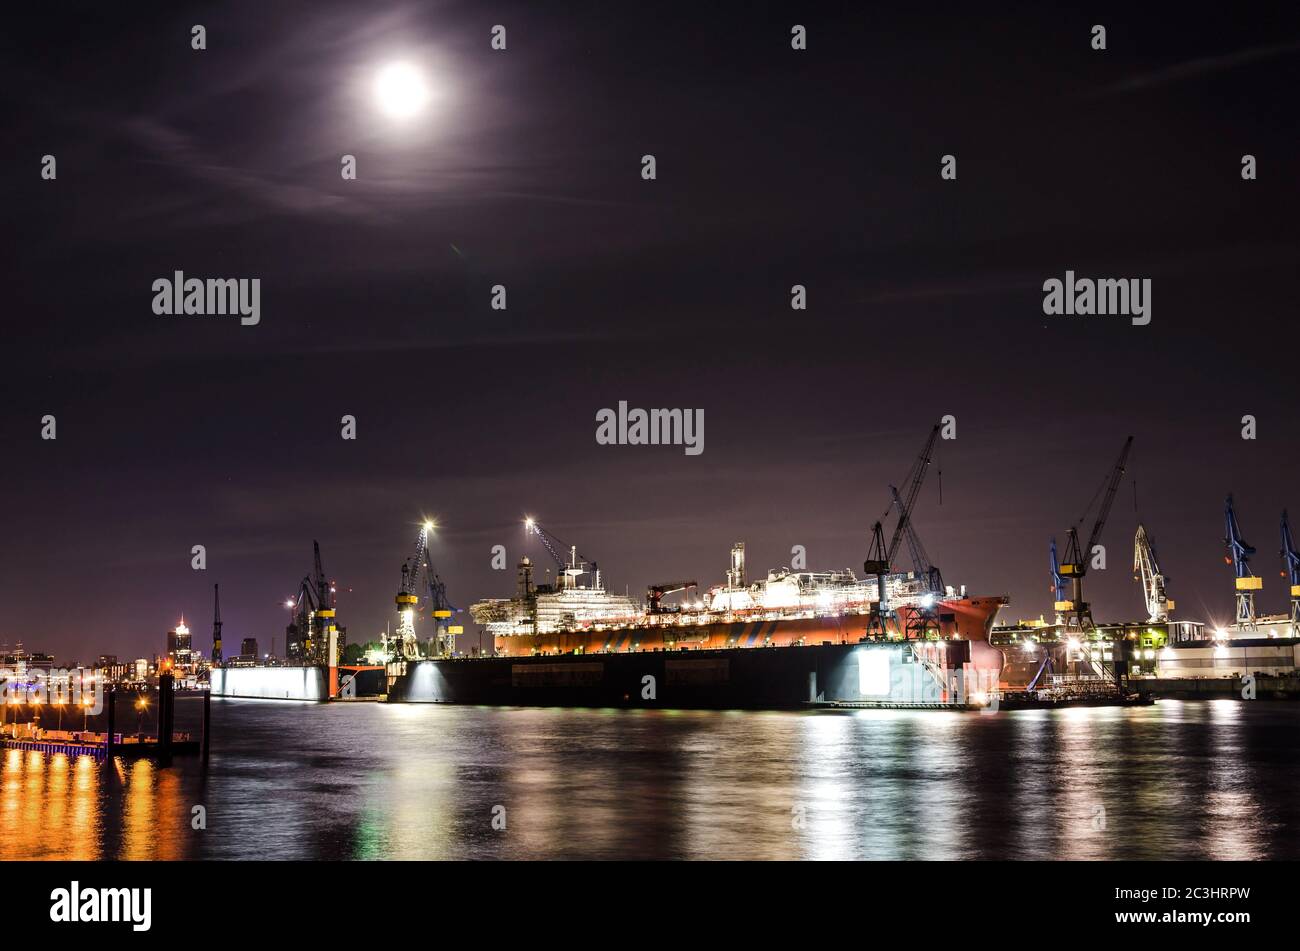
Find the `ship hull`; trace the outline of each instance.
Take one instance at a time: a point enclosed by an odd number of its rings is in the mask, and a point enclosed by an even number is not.
[[[866,638],[871,618],[865,614],[839,614],[820,617],[777,618],[732,616],[726,620],[701,623],[680,623],[677,615],[665,615],[633,625],[560,631],[551,633],[498,636],[494,640],[496,654],[503,657],[683,650],[723,650],[766,647],[794,647],[855,644]],[[938,637],[948,640],[986,641],[998,609],[1007,602],[1003,597],[944,599],[933,607]],[[903,636],[916,620],[917,608],[905,605],[897,607],[898,621],[889,625],[891,635]]]

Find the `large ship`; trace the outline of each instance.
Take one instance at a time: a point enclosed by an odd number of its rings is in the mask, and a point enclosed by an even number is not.
[[[518,564],[518,585],[514,598],[481,600],[470,607],[471,615],[492,639],[497,657],[808,646],[857,643],[866,640],[970,641],[978,644],[971,659],[980,666],[1000,667],[1000,654],[985,645],[998,610],[1008,602],[1004,596],[969,597],[964,587],[936,589],[931,576],[905,571],[861,579],[849,568],[823,571],[770,570],[763,579],[747,580],[744,543],[734,545],[725,581],[700,592],[694,580],[649,586],[644,603],[605,590],[599,569],[585,564],[572,549],[554,584],[534,584],[532,563],[526,556]],[[665,603],[667,596],[682,593],[679,603]]]

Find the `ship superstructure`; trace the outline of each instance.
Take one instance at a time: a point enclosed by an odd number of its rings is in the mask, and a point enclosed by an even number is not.
[[[484,625],[499,656],[669,649],[790,646],[858,641],[866,637],[869,624],[877,616],[880,588],[877,578],[860,578],[849,568],[826,571],[773,570],[752,584],[746,579],[744,544],[734,545],[726,582],[669,606],[661,601],[664,586],[650,586],[644,605],[604,589],[599,573],[573,558],[555,586],[532,584],[532,563],[525,557],[518,565],[518,588],[515,598],[482,600],[469,608],[475,621]],[[985,640],[997,610],[1007,601],[1004,597],[969,598],[963,588],[933,592],[930,579],[909,571],[887,575],[884,588],[893,616],[886,627],[887,636]],[[678,587],[695,587],[692,581]]]

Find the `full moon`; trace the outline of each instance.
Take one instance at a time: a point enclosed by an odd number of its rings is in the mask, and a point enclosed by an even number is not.
[[[380,70],[376,76],[374,87],[375,99],[380,109],[388,116],[399,119],[408,118],[420,112],[431,96],[423,75],[409,63],[400,62],[387,65]]]

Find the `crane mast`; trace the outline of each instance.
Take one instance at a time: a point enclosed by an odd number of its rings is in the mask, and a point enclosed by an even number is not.
[[[398,626],[396,634],[388,639],[387,654],[396,662],[412,661],[421,658],[415,628],[415,617],[418,611],[418,598],[417,590],[426,559],[429,534],[434,525],[426,520],[418,530],[414,555],[402,565],[400,587],[395,599],[398,612]]]
[[[925,579],[929,592],[940,595],[944,590],[941,573],[937,567],[932,564],[910,518],[906,524],[905,535],[917,577]],[[902,512],[903,502],[896,487],[891,484],[890,489],[894,506]]]
[[[1256,549],[1244,540],[1237,519],[1232,495],[1228,494],[1225,501],[1225,545],[1228,550],[1227,562],[1233,566],[1235,578],[1234,585],[1236,608],[1236,625],[1238,633],[1257,630],[1254,599],[1256,591],[1262,589],[1262,579],[1254,575],[1249,566],[1250,557],[1256,553]]]
[[[211,662],[214,667],[222,665],[222,623],[220,613],[219,590],[219,584],[214,584],[214,609],[213,632],[213,645],[211,655]]]
[[[892,619],[897,626],[897,616],[890,603],[887,592],[887,578],[890,572],[890,562],[887,556],[887,547],[884,539],[882,523],[878,521],[872,526],[871,543],[867,558],[864,562],[864,573],[877,577],[878,591],[878,601],[868,623],[867,634],[883,637],[888,636],[888,625]]]
[[[1300,637],[1300,552],[1297,552],[1292,536],[1287,511],[1283,510],[1281,518],[1281,553],[1284,569],[1283,574],[1288,577],[1290,594],[1291,637]]]
[[[455,636],[460,629],[451,627],[446,623],[458,609],[454,608],[447,597],[446,586],[439,576],[426,552],[426,560],[424,564],[425,585],[428,592],[430,616],[434,626],[433,649],[437,657],[453,656],[455,647]]]
[[[1130,435],[1124,444],[1117,460],[1110,472],[1097,518],[1094,524],[1085,549],[1081,549],[1077,530],[1087,512],[1069,529],[1065,561],[1059,567],[1059,576],[1071,580],[1071,595],[1069,599],[1057,601],[1055,606],[1059,617],[1063,618],[1067,631],[1088,632],[1095,628],[1089,603],[1083,599],[1083,579],[1087,573],[1088,563],[1099,541],[1125,469],[1133,439]]]
[[[1174,608],[1174,602],[1167,597],[1166,580],[1160,569],[1153,541],[1147,533],[1144,526],[1139,524],[1136,531],[1134,547],[1134,570],[1135,578],[1142,586],[1150,624],[1168,622],[1170,613]]]
[[[899,501],[897,491],[894,489],[894,497],[900,513],[887,549],[886,560],[892,564],[900,544],[910,525],[912,514],[930,464],[934,447],[942,428],[941,423],[936,423],[932,429],[923,448],[908,475],[908,487],[905,501]]]

